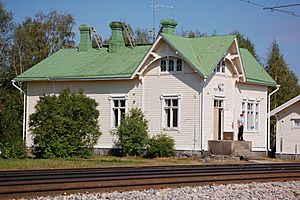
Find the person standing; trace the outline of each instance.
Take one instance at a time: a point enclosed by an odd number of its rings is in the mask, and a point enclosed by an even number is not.
[[[244,113],[240,114],[240,116],[238,120],[238,141],[241,141],[245,140],[243,138],[244,124],[245,122],[244,118],[244,114],[242,114]]]

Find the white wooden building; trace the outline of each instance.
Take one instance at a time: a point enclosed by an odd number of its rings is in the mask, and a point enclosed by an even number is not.
[[[299,95],[294,98],[290,100],[282,105],[276,108],[270,112],[270,115],[276,117],[276,154],[285,155],[289,155],[300,154],[300,95]]]
[[[27,82],[26,99],[26,128],[25,139],[28,147],[33,146],[33,139],[28,127],[29,116],[35,111],[34,107],[40,96],[46,94],[59,94],[65,87],[74,90],[84,89],[85,94],[95,99],[99,104],[98,108],[100,112],[99,125],[103,133],[95,148],[113,148],[115,138],[110,134],[120,123],[122,113],[135,106],[141,108],[149,121],[149,131],[151,135],[163,132],[174,138],[177,150],[192,150],[199,151],[208,149],[208,140],[221,140],[226,139],[237,140],[237,119],[241,112],[245,114],[245,124],[244,139],[252,142],[252,151],[267,151],[267,87],[277,85],[264,69],[246,49],[239,48],[235,35],[216,36],[195,38],[186,38],[174,35],[177,22],[173,20],[162,20],[162,32],[152,45],[126,47],[123,38],[123,24],[119,22],[113,22],[109,25],[112,29],[112,39],[107,47],[99,49],[92,49],[91,44],[90,26],[84,25],[80,26],[80,43],[78,48],[63,49],[52,55],[40,63],[15,78],[14,81]]]

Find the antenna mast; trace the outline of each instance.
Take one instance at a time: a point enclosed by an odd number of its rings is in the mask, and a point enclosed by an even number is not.
[[[156,37],[155,34],[155,12],[160,8],[168,8],[172,9],[175,7],[172,5],[159,5],[155,3],[155,0],[152,0],[152,6],[151,4],[152,9],[153,25],[152,30],[152,34],[153,42],[154,42]]]

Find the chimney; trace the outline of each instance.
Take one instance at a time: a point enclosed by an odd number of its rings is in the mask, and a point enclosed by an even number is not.
[[[162,33],[170,34],[171,35],[175,35],[175,28],[177,24],[177,22],[173,19],[162,19],[160,22],[162,26]]]
[[[92,49],[91,39],[90,26],[86,24],[81,24],[79,28],[80,32],[80,36],[79,51],[85,52],[91,49]]]
[[[115,53],[119,51],[122,47],[125,47],[125,43],[123,37],[123,24],[122,22],[118,22],[114,21],[116,22],[111,22],[109,25],[112,30],[112,38],[109,42],[109,52],[111,52]]]

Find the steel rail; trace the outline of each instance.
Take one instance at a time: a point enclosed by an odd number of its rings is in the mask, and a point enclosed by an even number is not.
[[[38,170],[22,171],[4,171],[0,172],[0,199],[11,198],[30,197],[38,195],[53,195],[61,194],[65,192],[69,193],[90,191],[89,192],[101,191],[124,190],[170,187],[190,185],[216,184],[238,182],[265,181],[275,180],[279,181],[288,180],[300,180],[300,163],[286,163],[282,164],[266,164],[244,165],[204,166],[193,166],[189,167],[185,166],[169,167],[149,167],[133,168],[77,169],[49,170]]]

